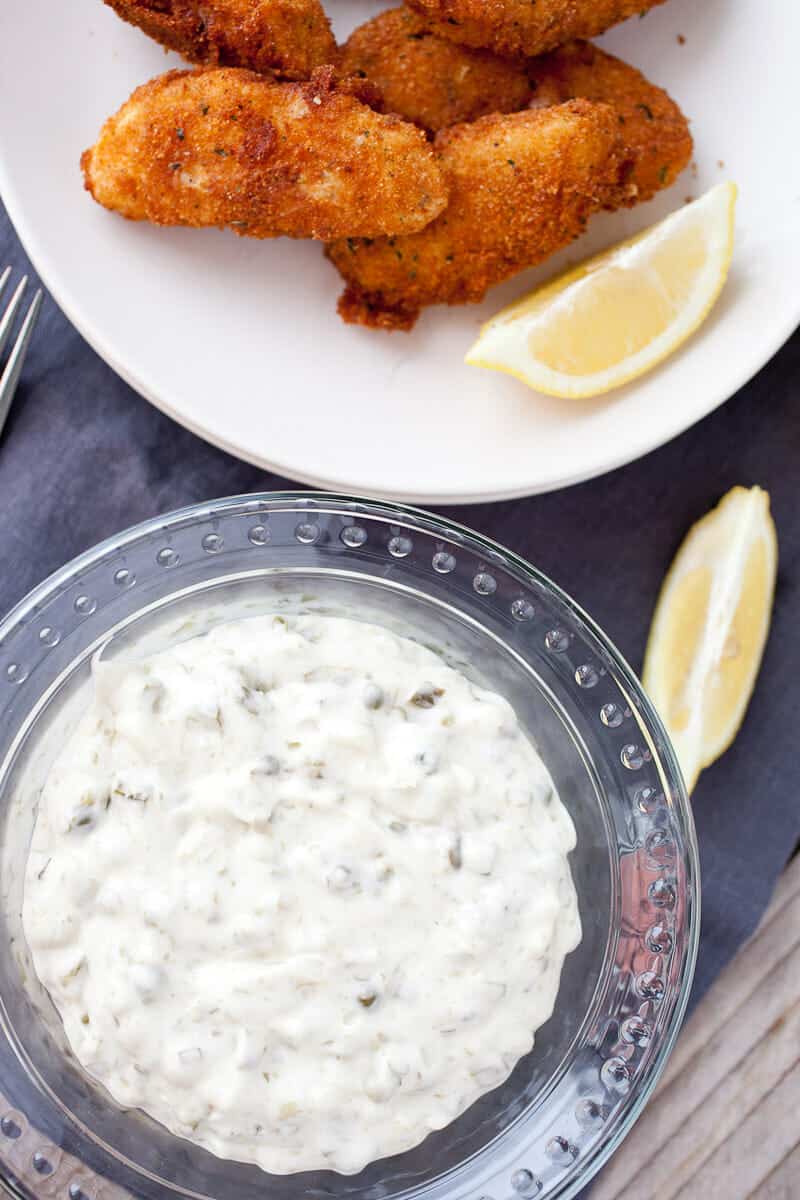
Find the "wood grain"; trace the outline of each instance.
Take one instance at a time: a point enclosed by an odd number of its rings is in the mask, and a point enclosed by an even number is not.
[[[757,931],[717,980],[685,1026],[661,1083],[636,1126],[591,1191],[594,1200],[800,1200],[800,857],[785,872]]]
[[[751,1200],[796,1200],[800,1186],[800,1145],[776,1166],[767,1178],[752,1195]]]

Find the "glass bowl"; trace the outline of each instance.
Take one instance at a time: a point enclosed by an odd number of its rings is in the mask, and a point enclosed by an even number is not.
[[[649,700],[616,649],[569,598],[526,562],[462,527],[409,508],[322,494],[279,493],[237,497],[194,506],[135,527],[84,554],[33,591],[0,626],[0,1176],[15,1196],[72,1200],[171,1200],[175,1197],[377,1200],[494,1200],[574,1196],[615,1148],[637,1115],[656,1082],[680,1025],[692,979],[699,924],[698,859],[690,808],[673,751]],[[106,643],[105,656],[136,646],[153,650],[224,619],[276,609],[331,612],[374,621],[430,644],[477,681],[507,696],[540,752],[576,825],[579,845],[571,857],[584,931],[581,946],[566,959],[555,1013],[507,1081],[417,1148],[346,1177],[329,1171],[270,1177],[256,1167],[222,1160],[172,1135],[137,1110],[125,1110],[83,1072],[71,1054],[55,1011],[33,972],[20,924],[22,880],[38,791],[85,695],[92,653]]]

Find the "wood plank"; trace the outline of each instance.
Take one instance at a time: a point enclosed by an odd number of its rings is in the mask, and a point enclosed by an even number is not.
[[[780,1082],[705,1162],[703,1166],[677,1195],[675,1200],[696,1200],[700,1197],[713,1196],[746,1198],[769,1178],[774,1164],[782,1162],[797,1144],[798,1136],[797,1114],[800,1103],[800,1063],[796,1063]],[[794,1196],[796,1200],[800,1180],[796,1179]]]
[[[626,1187],[632,1173],[648,1168],[648,1186],[652,1188],[662,1174],[672,1171],[672,1152],[663,1156],[659,1149],[679,1134],[690,1115],[713,1100],[728,1078],[742,1068],[749,1056],[757,1056],[762,1042],[782,1019],[800,992],[800,944],[753,987],[754,991],[720,1029],[716,1026],[714,1009],[707,1010],[710,1016],[705,1032],[703,1049],[694,1056],[677,1076],[661,1085],[624,1145],[606,1169],[594,1189],[594,1196],[606,1200],[627,1194]],[[651,1160],[658,1160],[664,1165],[659,1167]]]
[[[796,1200],[800,1189],[800,1144],[774,1168],[770,1174],[751,1195],[747,1200]]]
[[[592,1200],[676,1200],[723,1147],[749,1120],[758,1121],[758,1109],[769,1102],[800,1058],[800,860],[788,870],[757,932],[723,973],[696,1010],[678,1042],[673,1062],[642,1117],[592,1189]],[[789,1137],[789,1151],[800,1138],[800,1097],[781,1126],[774,1132],[776,1146]],[[759,1160],[760,1182],[778,1163],[766,1150]],[[737,1187],[728,1194],[735,1200],[747,1195]],[[800,1199],[800,1177],[796,1184],[794,1200]],[[728,1195],[714,1187],[709,1195]],[[797,1134],[786,1132],[787,1119]]]
[[[786,980],[795,984],[800,976],[800,952],[799,948],[785,974],[781,1010],[762,1037],[757,1037],[748,1054],[739,1058],[738,1030],[719,1030],[715,1043],[689,1066],[643,1115],[639,1143],[629,1151],[626,1144],[599,1181],[593,1193],[594,1200],[676,1200],[704,1163],[737,1129],[745,1118],[766,1100],[800,1056],[800,997],[786,1009]],[[741,1012],[740,1028],[745,1030],[752,1011],[749,1006]],[[797,1127],[797,1118],[792,1112],[792,1126]]]

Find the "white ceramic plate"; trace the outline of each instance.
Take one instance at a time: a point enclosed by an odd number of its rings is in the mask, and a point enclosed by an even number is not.
[[[421,502],[469,502],[548,490],[607,471],[663,443],[723,402],[767,360],[800,320],[800,161],[796,141],[800,7],[792,0],[675,0],[609,33],[603,42],[669,89],[693,120],[696,165],[669,192],[631,213],[603,215],[569,252],[499,288],[479,307],[428,310],[412,335],[372,332],[343,325],[334,311],[341,281],[316,244],[283,240],[259,243],[216,231],[164,230],[130,224],[100,209],[82,190],[77,160],[104,120],[137,85],[174,62],[97,0],[3,0],[0,4],[0,190],[27,250],[58,303],[97,351],[144,396],[206,439],[254,463],[316,485]],[[731,277],[713,315],[686,348],[648,377],[596,401],[570,402],[539,396],[510,378],[464,366],[461,361],[481,321],[559,267],[635,231],[725,177],[740,184],[736,250]],[[382,6],[369,0],[328,0],[339,36]]]

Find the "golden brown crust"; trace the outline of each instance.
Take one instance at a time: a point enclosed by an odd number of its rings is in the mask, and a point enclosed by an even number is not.
[[[488,51],[469,49],[438,37],[426,28],[425,20],[409,9],[401,7],[383,12],[356,29],[341,49],[340,69],[348,75],[365,77],[377,86],[383,97],[385,111],[395,112],[430,132],[458,123],[472,121],[489,113],[517,111],[525,106],[533,93],[526,74],[517,63],[502,59]]]
[[[208,65],[239,66],[262,72],[276,72],[285,78],[298,79],[309,78],[314,68],[334,62],[336,48],[329,22],[320,0],[105,0],[124,20],[138,27],[163,45],[180,53],[191,62]]]
[[[534,56],[551,50],[571,39],[594,37],[624,19],[645,12],[664,0],[532,0],[408,0],[409,5],[422,14],[436,32],[446,38],[469,46],[490,48],[500,55]]]
[[[345,320],[382,328],[411,328],[422,307],[437,303],[455,304],[480,301],[489,287],[546,258],[581,234],[590,215],[602,207],[624,170],[619,123],[611,107],[577,100],[559,106],[507,115],[487,116],[472,124],[457,125],[437,135],[435,146],[450,194],[449,206],[441,216],[419,234],[368,241],[349,239],[332,244],[326,252],[348,284],[339,310]]]
[[[526,71],[534,89],[533,105],[551,105],[579,97],[612,105],[618,116],[620,131],[631,166],[625,186],[608,200],[607,207],[629,206],[651,198],[660,189],[669,186],[690,161],[693,145],[687,121],[679,107],[664,90],[650,83],[638,70],[587,42],[574,42],[552,53],[526,62]]]
[[[627,156],[630,160],[630,176],[608,201],[609,208],[633,204],[647,199],[673,182],[691,159],[692,141],[685,116],[664,90],[650,83],[639,71],[587,42],[575,41],[550,54],[527,60],[501,59],[490,52],[473,50],[425,32],[424,21],[407,10],[395,9],[382,14],[358,28],[342,50],[341,68],[353,74],[362,74],[377,85],[384,98],[385,106],[433,134],[458,122],[472,120],[486,112],[513,112],[527,106],[547,106],[578,98],[611,104],[617,112]]]
[[[99,203],[129,218],[163,225],[228,226],[243,235],[261,238],[282,235],[330,240],[342,237],[368,237],[420,230],[445,208],[447,194],[441,171],[423,132],[397,117],[379,115],[332,82],[332,67],[321,70],[308,83],[278,83],[244,69],[222,68],[170,72],[139,88],[103,128],[96,145],[81,158],[87,188]]]

